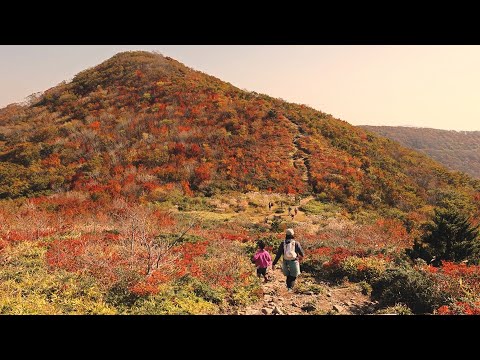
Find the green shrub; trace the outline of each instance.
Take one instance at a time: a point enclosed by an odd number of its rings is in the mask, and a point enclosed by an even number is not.
[[[359,286],[361,292],[365,295],[370,296],[372,291],[372,287],[368,282],[364,281],[360,281],[357,285]]]
[[[341,268],[344,274],[348,277],[350,281],[358,282],[359,281],[365,281],[370,282],[375,279],[382,275],[385,271],[387,267],[388,263],[384,260],[379,258],[373,257],[360,258],[355,256],[350,256],[345,259],[341,264]]]
[[[408,306],[399,303],[389,307],[381,309],[375,312],[375,314],[388,314],[407,315],[413,315],[413,314],[411,310]]]
[[[270,225],[270,228],[272,232],[274,232],[278,233],[283,231],[282,226],[283,220],[280,218],[275,217],[272,221]]]
[[[325,292],[325,288],[323,286],[316,284],[309,283],[305,284],[304,282],[300,283],[295,287],[294,292],[300,294],[306,294],[310,292],[312,292],[315,294],[322,294]]]
[[[213,314],[218,312],[218,307],[215,305],[203,299],[187,289],[181,289],[175,288],[170,285],[165,285],[157,295],[152,295],[145,298],[141,298],[131,309],[131,314],[138,314],[145,315],[149,314],[154,315],[185,315],[208,314]]]
[[[249,304],[253,303],[259,299],[255,296],[256,292],[255,289],[259,286],[256,284],[252,284],[251,286],[245,287],[236,287],[233,291],[229,301],[230,304],[236,306],[245,306]]]
[[[362,258],[355,256],[347,256],[346,258],[339,260],[332,260],[332,255],[323,255],[308,258],[302,262],[302,270],[311,274],[320,279],[333,283],[338,283],[346,281],[360,282],[361,281],[370,282],[379,277],[387,269],[388,263],[382,259],[374,257],[368,257]]]
[[[306,214],[310,214],[315,215],[321,214],[325,211],[324,208],[324,203],[318,201],[312,200],[306,204],[300,207],[300,210],[304,211]]]
[[[448,302],[447,295],[440,291],[436,286],[433,278],[431,274],[408,267],[396,267],[398,268],[388,269],[377,279],[372,284],[372,297],[378,300],[384,306],[393,306],[398,303],[402,303],[406,305],[416,314],[423,313],[431,313],[440,306]]]
[[[342,274],[338,274],[337,268],[333,269],[332,267],[324,266],[324,264],[332,258],[328,255],[323,255],[325,256],[307,257],[303,260],[301,264],[301,268],[302,272],[310,273],[317,278],[323,280],[331,282],[337,282],[338,278],[345,276]]]
[[[208,285],[202,282],[201,282],[195,286],[194,291],[195,295],[205,300],[214,304],[221,304],[224,300],[225,294],[217,289],[214,289]]]
[[[304,212],[308,215],[322,215],[330,217],[333,217],[337,215],[340,209],[339,207],[335,205],[330,203],[326,203],[318,200],[311,200],[306,204],[301,206],[299,209]]]
[[[442,260],[453,261],[459,261],[468,260],[472,263],[478,263],[480,259],[480,244],[478,226],[472,226],[467,217],[454,208],[439,209],[435,209],[435,214],[433,220],[424,226],[425,232],[419,241],[416,241],[412,249],[406,252],[413,258],[421,258],[439,267]]]
[[[269,228],[267,224],[263,223],[252,223],[250,222],[246,224],[245,223],[244,227],[254,234],[259,234],[269,232],[270,229]]]
[[[39,314],[43,315],[56,314],[116,314],[116,309],[106,303],[101,288],[92,277],[69,273],[63,270],[52,271],[48,269],[45,259],[46,249],[30,242],[21,242],[17,246],[8,248],[5,254],[6,258],[11,257],[10,261],[0,266],[0,314]]]
[[[133,305],[140,297],[131,292],[130,287],[134,284],[140,281],[141,277],[136,271],[122,268],[118,268],[116,271],[117,280],[115,284],[107,291],[105,299],[107,303],[122,311],[120,312],[124,311]]]
[[[196,197],[192,198],[183,196],[174,200],[174,204],[178,205],[178,210],[183,211],[213,211],[215,208],[215,206],[211,205],[206,198],[200,197]]]
[[[203,299],[204,300],[212,303],[218,305],[224,302],[226,293],[223,289],[219,288],[213,288],[208,284],[190,276],[186,276],[187,281],[191,283],[191,287],[195,295]],[[184,286],[186,284],[181,284]],[[185,280],[182,282],[185,283]]]

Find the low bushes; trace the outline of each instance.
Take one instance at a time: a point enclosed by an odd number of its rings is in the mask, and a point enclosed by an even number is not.
[[[412,267],[402,266],[386,270],[382,275],[373,281],[372,286],[372,297],[378,300],[383,306],[393,306],[398,303],[402,303],[406,305],[415,313],[431,313],[442,305],[449,302],[448,295],[442,291],[437,287],[433,276],[425,271],[418,270]]]

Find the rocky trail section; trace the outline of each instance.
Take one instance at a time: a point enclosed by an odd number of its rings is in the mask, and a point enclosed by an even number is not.
[[[376,303],[371,301],[369,296],[362,294],[360,288],[355,284],[347,284],[336,286],[330,286],[324,283],[317,283],[312,277],[307,274],[301,274],[297,280],[295,288],[293,292],[288,292],[286,286],[284,277],[278,265],[277,269],[272,273],[270,269],[271,280],[269,282],[262,284],[263,294],[263,299],[254,304],[242,309],[237,310],[236,315],[330,315],[339,314],[343,315],[356,314],[366,314],[374,312]]]
[[[295,168],[300,170],[302,174],[302,180],[308,183],[310,178],[309,167],[309,160],[306,152],[302,148],[300,144],[300,139],[305,137],[305,131],[301,128],[299,124],[288,118],[286,118],[290,123],[293,126],[295,134],[293,138],[293,145],[295,150],[290,154],[293,164]]]

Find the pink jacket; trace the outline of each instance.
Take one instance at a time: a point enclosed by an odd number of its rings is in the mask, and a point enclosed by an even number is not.
[[[253,256],[253,260],[257,268],[266,268],[271,265],[272,260],[270,255],[267,251],[263,249],[262,251],[261,249],[257,251],[257,253]]]

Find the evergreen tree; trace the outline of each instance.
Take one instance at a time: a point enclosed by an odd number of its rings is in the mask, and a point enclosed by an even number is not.
[[[421,238],[416,242],[408,254],[413,258],[421,258],[434,265],[439,266],[442,260],[457,262],[467,260],[471,263],[478,263],[480,251],[479,230],[479,226],[472,226],[467,216],[460,213],[457,209],[453,208],[445,208],[435,209],[435,214],[433,220],[425,225],[425,232]]]

